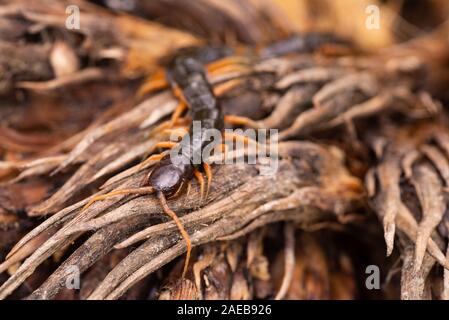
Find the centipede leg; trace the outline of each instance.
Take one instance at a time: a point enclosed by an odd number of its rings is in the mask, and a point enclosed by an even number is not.
[[[211,70],[208,69],[208,74],[213,76],[227,73],[236,72],[245,73],[249,72],[250,68],[248,66],[236,64],[231,64],[229,65],[221,66],[220,68],[216,68]]]
[[[179,137],[183,137],[185,135],[189,133],[188,127],[182,126],[184,127],[172,128],[168,129],[164,129],[162,133],[170,136],[175,135],[179,138]]]
[[[163,89],[168,87],[168,83],[166,79],[165,71],[161,69],[157,71],[147,79],[145,80],[143,85],[139,88],[137,95],[138,97],[142,97],[144,95],[157,90]]]
[[[169,141],[163,141],[155,144],[152,148],[152,150],[160,148],[171,149],[177,145],[178,144],[177,142]],[[161,160],[164,156],[164,154],[160,153],[159,154],[155,154],[151,156],[139,164],[139,169],[141,169],[146,166],[149,162],[153,161],[157,161]]]
[[[152,155],[142,162],[141,162],[139,166],[139,170],[146,166],[146,165],[152,161],[160,161],[164,156],[163,152],[158,154],[156,154]]]
[[[177,142],[169,141],[164,141],[156,143],[153,147],[154,149],[161,148],[167,149],[171,149],[177,145],[178,144]]]
[[[207,178],[207,184],[205,200],[206,198],[206,201],[210,190],[210,186],[212,181],[212,177],[213,177],[211,168],[209,164],[207,163],[203,163],[203,168]]]
[[[160,153],[159,154],[155,154],[150,156],[148,159],[152,161],[160,161],[164,156],[164,154]]]
[[[151,136],[156,134],[162,132],[167,129],[172,129],[171,120],[167,120],[169,121],[165,121],[149,132],[148,136]],[[175,121],[175,125],[179,125],[183,126],[188,123],[188,119],[184,118],[179,118]]]
[[[248,64],[249,61],[247,57],[241,56],[229,56],[231,57],[226,57],[208,64],[206,68],[209,73],[211,73],[220,69],[234,65],[243,65]]]
[[[176,122],[180,117],[183,112],[187,109],[187,105],[185,101],[183,100],[181,100],[177,106],[171,117],[169,126],[172,127],[173,127]]]
[[[182,274],[182,278],[184,278],[189,264],[191,252],[192,247],[190,238],[183,225],[174,211],[173,211],[169,208],[165,197],[162,192],[157,192],[157,196],[165,213],[174,221],[184,240],[186,244],[186,259],[184,265]]]
[[[245,126],[253,128],[260,128],[260,127],[257,122],[249,118],[240,116],[232,115],[225,115],[224,118],[224,122],[229,124],[241,126]]]
[[[213,88],[213,90],[215,95],[218,96],[222,96],[222,95],[230,90],[235,88],[241,86],[244,81],[243,79],[233,79],[217,85]]]
[[[82,208],[82,212],[89,208],[92,204],[98,201],[104,200],[118,195],[140,194],[142,195],[145,194],[151,194],[155,191],[153,187],[141,187],[143,188],[133,189],[125,189],[113,191],[105,194],[96,196],[89,200],[87,204]]]
[[[201,203],[203,200],[204,192],[205,182],[203,177],[200,171],[199,171],[195,169],[194,171],[194,175],[198,182],[200,186],[200,195]]]

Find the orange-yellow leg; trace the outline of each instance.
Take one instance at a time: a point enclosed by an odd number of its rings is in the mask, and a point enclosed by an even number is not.
[[[169,121],[165,121],[149,132],[148,136],[150,137],[163,131],[171,128],[171,120],[167,120]],[[175,123],[175,125],[178,125],[183,126],[187,124],[188,124],[189,120],[185,118],[178,118]]]
[[[232,115],[225,115],[224,118],[224,122],[229,124],[241,126],[245,126],[253,128],[258,128],[260,127],[257,122],[249,118],[240,116]]]
[[[210,165],[207,163],[203,163],[203,168],[207,178],[207,186],[205,199],[207,200],[208,195],[210,190],[210,186],[212,181],[212,171]]]
[[[181,100],[185,101],[182,90],[178,87],[176,83],[175,83],[172,91],[173,91],[174,96],[180,100]]]
[[[142,162],[141,162],[139,166],[139,170],[143,168],[149,163],[153,161],[160,161],[164,156],[164,154],[160,153],[161,154],[156,154],[152,155],[146,159]]]
[[[191,252],[192,247],[190,238],[183,225],[174,211],[173,211],[169,208],[165,197],[162,192],[158,192],[157,195],[160,201],[162,207],[165,213],[174,221],[184,240],[186,244],[186,259],[184,265],[182,274],[182,278],[184,278],[188,267],[190,258]]]
[[[177,121],[180,117],[183,112],[187,109],[187,105],[185,101],[183,100],[181,100],[177,106],[171,117],[169,125],[169,127],[173,127]]]
[[[164,141],[156,143],[153,147],[154,149],[161,148],[167,149],[171,149],[177,145],[178,144],[177,142],[169,141]]]
[[[216,96],[220,96],[232,89],[237,87],[241,85],[245,81],[241,79],[233,79],[217,85],[213,88],[214,93]]]
[[[98,201],[104,200],[114,196],[120,195],[139,194],[151,194],[154,192],[154,188],[150,187],[141,187],[143,188],[133,189],[125,189],[113,191],[105,194],[96,196],[89,200],[89,202],[82,208],[82,212],[89,208],[92,204]]]
[[[163,89],[168,87],[168,83],[166,79],[166,75],[164,70],[160,69],[154,73],[148,78],[144,81],[144,83],[139,89],[137,95],[139,98],[148,93],[158,90]]]
[[[169,141],[161,141],[163,142],[159,142],[152,146],[152,150],[160,148],[171,149],[177,145],[178,144],[177,142]],[[161,152],[160,154],[156,154],[151,156],[144,161],[139,165],[139,169],[141,169],[146,166],[149,162],[154,161],[158,161],[162,159],[164,155]]]
[[[179,138],[180,138],[189,133],[189,128],[185,126],[183,127],[182,127],[167,129],[163,130],[163,134],[171,136],[175,136]]]
[[[228,65],[220,67],[208,72],[208,74],[213,76],[222,74],[235,72],[246,73],[250,71],[250,69],[248,66],[242,65],[234,64],[232,65]]]
[[[148,159],[149,160],[153,161],[157,161],[161,160],[164,156],[164,154],[160,153],[159,154],[155,154],[150,156]]]
[[[203,200],[204,192],[205,182],[203,177],[201,173],[201,172],[196,169],[194,171],[194,175],[198,182],[200,186],[200,197],[201,201]]]
[[[249,60],[247,57],[241,56],[230,56],[213,62],[208,64],[206,68],[209,73],[213,72],[224,67],[227,67],[231,65],[240,64],[248,64]]]

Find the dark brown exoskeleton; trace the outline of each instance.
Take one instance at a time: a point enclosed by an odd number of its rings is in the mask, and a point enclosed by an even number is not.
[[[168,76],[173,86],[182,93],[183,99],[190,109],[192,124],[196,121],[200,122],[201,131],[193,135],[192,125],[189,130],[189,139],[182,139],[179,146],[181,153],[168,155],[162,158],[148,177],[146,182],[153,187],[167,196],[171,196],[177,193],[187,182],[191,180],[195,172],[202,163],[192,163],[195,157],[201,159],[203,149],[210,141],[203,141],[204,132],[211,129],[216,129],[222,132],[224,125],[224,120],[221,108],[206,77],[206,73],[202,64],[197,60],[189,56],[182,55],[175,58],[169,70]]]

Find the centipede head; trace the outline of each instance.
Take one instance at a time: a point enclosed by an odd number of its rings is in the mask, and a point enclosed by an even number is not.
[[[145,179],[143,184],[152,187],[157,191],[161,192],[168,198],[176,196],[186,185],[186,182],[192,178],[193,173],[193,169],[190,164],[175,163],[171,160],[169,155],[168,155],[162,159],[148,175]]]

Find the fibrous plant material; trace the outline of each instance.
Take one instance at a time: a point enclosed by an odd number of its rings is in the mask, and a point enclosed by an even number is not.
[[[379,163],[367,177],[367,183],[373,205],[383,222],[388,255],[392,253],[396,232],[404,244],[401,291],[402,299],[430,299],[430,284],[427,284],[430,271],[436,262],[447,269],[446,249],[444,243],[447,236],[445,217],[447,210],[447,173],[449,168],[447,142],[449,137],[447,131],[437,123],[413,128],[413,134],[408,128],[391,130],[390,135],[378,152]],[[446,292],[446,282],[442,290]],[[438,292],[437,296],[442,296],[442,292]],[[382,139],[382,136],[374,139]]]

